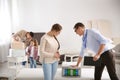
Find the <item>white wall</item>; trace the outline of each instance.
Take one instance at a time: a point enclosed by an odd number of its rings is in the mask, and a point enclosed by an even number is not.
[[[39,32],[46,32],[50,30],[51,26],[55,23],[60,23],[63,27],[63,29],[61,35],[60,34],[59,39],[61,43],[61,48],[64,49],[80,49],[81,41],[80,37],[76,36],[73,30],[73,27],[76,22],[82,22],[86,23],[87,20],[96,19],[104,19],[110,21],[112,24],[112,28],[113,36],[117,36],[116,37],[120,36],[120,15],[120,0],[17,0],[18,6],[18,15],[19,17],[15,20],[19,19],[19,22],[12,27],[12,31],[15,32],[21,29],[25,29],[30,31]]]

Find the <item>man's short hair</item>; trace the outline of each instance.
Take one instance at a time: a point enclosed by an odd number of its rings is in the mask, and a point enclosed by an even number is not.
[[[79,22],[77,23],[76,23],[74,27],[75,31],[80,27],[84,28],[85,27],[83,23]]]
[[[34,37],[34,33],[33,32],[29,32],[30,36],[33,37]]]

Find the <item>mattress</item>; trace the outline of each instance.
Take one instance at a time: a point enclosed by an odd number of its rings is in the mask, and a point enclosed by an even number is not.
[[[25,56],[25,49],[9,49],[9,56],[14,57],[20,57]]]
[[[11,49],[25,49],[25,44],[22,42],[15,41],[11,42]]]

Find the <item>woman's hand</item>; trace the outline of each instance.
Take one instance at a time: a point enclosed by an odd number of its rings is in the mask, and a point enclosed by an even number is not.
[[[55,58],[60,58],[60,56],[59,52],[56,52],[54,55]]]

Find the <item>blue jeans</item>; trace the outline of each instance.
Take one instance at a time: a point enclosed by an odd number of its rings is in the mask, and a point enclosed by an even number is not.
[[[36,68],[36,60],[33,59],[33,57],[29,57],[30,63],[30,68]]]
[[[53,63],[43,63],[43,68],[44,76],[44,80],[54,80],[55,75],[57,70],[58,65],[58,61],[57,61]]]

